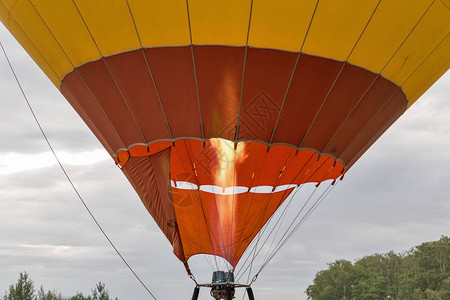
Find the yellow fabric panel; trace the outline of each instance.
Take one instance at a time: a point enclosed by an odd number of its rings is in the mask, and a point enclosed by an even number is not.
[[[43,0],[32,0],[34,6],[39,14],[43,19],[67,55],[74,66],[78,66],[90,61],[96,60],[100,58],[100,55],[75,7],[71,1],[51,0],[41,1]],[[72,71],[73,67],[71,66],[64,74]]]
[[[275,2],[272,0],[260,0],[253,3],[252,17],[249,38],[249,45],[256,47],[279,49],[291,51],[299,51],[312,16],[317,0],[307,0],[303,1],[293,0],[280,0]]]
[[[6,10],[10,11],[12,7],[13,7],[17,0],[1,0],[0,2],[1,2],[6,9]]]
[[[304,46],[303,52],[339,60],[345,60],[348,56],[357,41],[365,26],[376,7],[378,0],[347,0],[343,1],[329,0],[321,0],[319,4]]]
[[[72,65],[63,52],[52,35],[31,4],[28,0],[18,0],[10,12],[11,18],[11,23],[13,18],[26,34],[60,79],[69,71],[73,69]]]
[[[128,0],[137,28],[143,47],[171,46],[186,45],[190,44],[189,30],[187,13],[186,0],[155,0],[151,1],[133,0]]]
[[[442,40],[450,32],[450,10],[440,1],[435,1],[431,8],[394,57],[382,73],[382,75],[388,78],[401,86],[410,75]],[[433,67],[436,69],[441,65]],[[407,95],[412,93],[406,92]],[[448,58],[448,53],[445,54]]]
[[[209,44],[224,45],[241,46],[246,44],[250,12],[251,0],[231,0],[227,1],[221,0],[190,0],[189,5],[190,20],[192,35],[192,40],[194,44]]]
[[[422,94],[440,77],[436,77],[436,70],[443,66],[448,66],[450,50],[450,37],[447,37],[433,52],[416,71],[412,74],[410,78],[406,80],[402,87],[409,101],[408,106],[412,105],[417,99]],[[446,70],[441,69],[437,73],[445,73]]]
[[[107,56],[126,51],[137,49],[140,47],[138,39],[126,1],[96,0],[74,0],[77,6],[103,56]]]
[[[440,68],[434,75],[423,84],[421,88],[419,88],[414,96],[412,96],[408,103],[408,108],[415,103],[418,99],[420,97],[434,84],[437,80],[449,70],[450,66],[450,60],[447,60],[447,63]]]
[[[350,63],[364,67],[374,72],[379,73],[411,31],[429,6],[433,0],[424,1],[422,0],[397,0],[395,1],[382,1],[379,6],[375,14],[357,45],[349,60]]]
[[[9,12],[0,0],[0,20],[9,31]]]
[[[10,31],[13,35],[17,41],[18,41],[40,68],[52,82],[56,86],[59,88],[60,84],[60,79],[47,62],[42,56],[38,50],[33,44],[31,40],[28,37],[23,31],[21,27],[15,22],[14,18],[10,18]]]

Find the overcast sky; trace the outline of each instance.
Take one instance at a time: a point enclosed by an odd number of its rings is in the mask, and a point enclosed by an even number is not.
[[[264,271],[254,285],[256,300],[307,298],[303,291],[311,284],[316,272],[326,268],[326,264],[342,258],[353,261],[366,255],[391,251],[402,252],[422,242],[440,239],[441,234],[450,236],[450,74],[442,77],[425,95],[392,126],[352,168],[341,182]],[[111,295],[122,299],[151,299],[118,257],[94,224],[58,167],[34,121],[2,53],[0,54],[0,294],[18,279],[19,272],[28,272],[38,288],[41,284],[46,289],[56,289],[68,296],[78,291],[88,294],[97,281],[105,282]],[[7,51],[25,91],[45,131],[75,184],[93,213],[127,260],[158,299],[190,299],[194,283],[187,277],[182,265],[172,253],[169,244],[159,230],[124,176],[85,125],[50,82],[1,24],[0,39]],[[199,281],[209,281],[211,272],[204,259],[194,258],[191,264]],[[201,293],[201,299],[211,299],[206,290]]]

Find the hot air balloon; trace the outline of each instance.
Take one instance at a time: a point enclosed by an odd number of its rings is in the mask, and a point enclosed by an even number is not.
[[[191,276],[188,259],[196,254],[207,254],[223,258],[229,265],[228,272],[217,270],[213,275],[211,295],[216,299],[232,299],[235,286],[233,271],[255,237],[289,196],[303,184],[329,181],[334,184],[399,117],[449,68],[450,38],[450,4],[447,0],[355,1],[308,0],[300,1],[232,0],[228,1],[168,0],[0,0],[0,19],[83,119],[130,181],[143,203],[173,247],[173,251]],[[241,285],[247,287],[250,300],[254,297],[249,285]],[[192,299],[198,298],[198,284]]]

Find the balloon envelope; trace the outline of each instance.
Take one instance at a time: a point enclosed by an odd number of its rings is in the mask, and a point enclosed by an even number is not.
[[[450,12],[446,1],[405,0],[397,1],[286,1],[238,0],[230,1],[182,0],[166,1],[0,0],[0,19],[23,46],[71,104],[121,168],[172,245],[178,258],[185,263],[194,254],[205,253],[222,256],[234,267],[253,238],[295,187],[307,182],[320,182],[342,176],[396,119],[448,69],[450,48]]]

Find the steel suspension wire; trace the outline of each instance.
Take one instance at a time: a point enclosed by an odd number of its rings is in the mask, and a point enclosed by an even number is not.
[[[281,249],[307,219],[323,201],[326,197],[336,185],[330,184],[306,211],[300,219],[300,217],[308,204],[310,202],[317,190],[317,188],[313,190],[299,212],[291,222],[288,228],[283,235],[278,241],[272,252],[270,252],[271,246],[269,249],[264,259],[260,268],[253,278],[251,282],[248,280],[247,284],[252,284],[256,279],[261,272],[265,267]],[[263,248],[262,245],[254,256],[253,261],[249,264],[238,278],[238,281],[244,275],[254,262],[254,258],[259,255]],[[281,215],[278,219],[277,223],[282,219],[286,209],[291,203],[297,193],[301,187],[301,185],[293,194]],[[265,244],[270,237],[277,226],[275,223],[271,231],[265,239],[263,245]],[[273,239],[276,240],[276,234]],[[249,271],[249,279],[251,271]],[[277,228],[279,229],[281,225]]]
[[[273,214],[269,219],[264,226],[260,231],[258,234],[258,237],[253,241],[257,240],[254,244],[252,241],[253,247],[255,250],[255,255],[252,259],[250,263],[251,264],[253,264],[257,255],[261,252],[262,248],[258,249],[257,253],[256,254],[256,249],[258,246],[259,241],[271,223],[271,222],[274,218],[275,214]],[[297,178],[302,172],[306,166],[311,160],[313,158],[314,154],[313,154],[303,166],[301,169],[297,174],[292,180],[290,183],[292,185]],[[243,264],[237,275],[244,269],[244,273],[248,270],[249,267],[251,271],[251,266],[246,266],[245,271],[244,267],[248,260],[250,256],[251,255],[248,255]],[[269,234],[266,238],[263,243],[263,247],[267,241],[267,240],[273,232],[273,227],[271,231]],[[295,195],[303,186],[303,184],[302,184],[295,190],[293,195]],[[315,173],[314,171],[308,178],[306,181],[308,181]],[[292,196],[289,200],[289,203],[291,203],[293,198]],[[288,207],[285,207],[283,213],[286,212],[287,208]],[[274,225],[276,226],[280,220],[278,219],[276,224]],[[284,195],[289,191],[285,190]],[[250,253],[253,252],[253,249],[248,252]],[[242,274],[241,274],[239,278],[240,278],[244,275]],[[318,159],[313,163],[317,163]],[[279,206],[283,203],[281,202],[280,201]],[[288,158],[287,158],[285,163],[286,163]],[[284,196],[281,198],[284,199]]]
[[[249,216],[250,208],[250,207],[253,203],[255,196],[256,193],[252,193],[252,194],[249,207],[246,214],[245,221],[246,222]],[[252,184],[253,186],[258,186],[262,173],[260,172],[257,177],[256,182],[254,185],[253,184],[253,177],[252,180]],[[261,169],[263,169],[265,165],[267,157],[267,151],[262,162]],[[243,232],[241,230],[241,233],[238,240],[238,245],[241,241]],[[251,245],[252,245],[255,240],[255,238],[248,246],[249,249]],[[246,261],[245,259],[244,264],[248,260],[249,256],[247,256]],[[249,194],[247,192],[246,201]],[[233,271],[235,271],[234,269]]]
[[[298,222],[291,231],[283,240],[281,238],[279,242],[272,253],[264,263],[256,274],[255,276],[256,278],[259,274],[267,265],[280,250],[302,225],[324,200],[334,188],[337,184],[330,184],[323,192],[310,208],[308,210],[305,214]],[[291,224],[295,223],[295,219]]]
[[[201,201],[200,192],[201,191],[197,190],[197,193],[192,193],[196,195],[197,202],[198,201],[199,202],[202,210],[203,219],[205,220],[205,224],[207,225],[208,231],[213,234],[211,234],[210,239],[210,243],[213,250],[214,249],[214,245],[213,241],[211,238],[212,235],[212,239],[213,237],[216,243],[217,243],[216,237],[213,233],[212,229],[206,217],[205,211],[203,206],[203,202]],[[174,151],[177,155],[183,169],[187,177],[188,175],[187,169],[185,166],[176,146],[174,146],[175,151]],[[186,142],[184,140],[184,145],[189,158],[189,162],[191,166],[191,170],[193,167],[193,163],[188,150]],[[214,256],[215,266],[216,264],[216,270],[219,270],[219,268],[216,256]],[[195,182],[197,185],[198,188],[200,185],[198,181],[197,176],[195,176]],[[199,238],[200,238],[200,235],[195,226],[194,228]],[[192,220],[190,214],[188,214],[188,215],[192,222]],[[190,194],[191,196],[192,198],[192,194]],[[206,257],[205,255],[205,259],[207,259]],[[214,266],[213,269],[214,271]]]
[[[155,300],[157,299],[129,264],[106,233],[93,214],[82,197],[78,190],[75,186],[67,172],[61,162],[49,140],[43,129],[25,93],[13,67],[5,50],[2,43],[0,42],[1,47],[10,69],[22,94],[33,117],[38,127],[48,146],[69,183],[86,210],[90,216],[116,253],[131,272],[151,297]]]
[[[287,211],[291,204],[292,204],[294,197],[298,190],[299,190],[303,187],[303,183],[301,186],[299,186],[293,194],[288,197],[290,198],[288,201],[281,215],[278,219],[270,232],[267,236],[260,249],[257,252],[257,246],[254,247],[253,252],[253,256],[249,266],[250,267],[249,269],[246,283],[249,284],[252,270],[254,262],[257,256],[260,252],[273,232],[274,229],[278,224],[283,217],[286,216]],[[261,236],[263,235],[268,227],[271,220],[269,220],[262,230]],[[248,268],[248,266],[244,271],[239,277],[239,279],[243,276]],[[275,239],[277,232],[274,236],[274,240]]]
[[[252,249],[248,251],[249,254],[245,260],[243,264],[243,267],[250,257],[250,253],[256,253],[254,252],[258,247],[259,242],[262,236],[273,218],[273,213],[270,217],[259,231],[257,235],[250,244],[247,249]],[[265,207],[260,209],[257,215],[261,215],[261,219],[262,219],[267,211],[269,203],[273,196],[273,194],[272,193],[267,196],[266,201],[267,202],[265,206]],[[292,153],[292,148],[283,164],[285,167],[288,160]],[[277,182],[280,180],[281,176],[278,176],[274,184],[274,187],[277,186]],[[282,197],[282,198],[278,204],[278,208],[282,203],[284,197]],[[259,175],[258,182],[262,172],[263,168],[261,168],[261,171]],[[252,265],[256,256],[254,256],[251,261]],[[285,195],[286,194],[288,190],[285,190],[283,194]],[[255,228],[256,224],[256,222],[253,227],[251,228]],[[253,249],[250,247],[253,243]],[[266,152],[266,154],[265,158],[266,158],[268,152]],[[253,198],[255,194],[253,194],[252,200],[253,202]],[[238,273],[239,275],[239,272],[237,272],[236,277]]]
[[[238,279],[242,277],[242,276],[251,266],[254,262],[255,258],[259,255],[263,248],[263,247],[267,241],[270,237],[273,232],[274,227],[272,229],[265,239],[262,246],[259,248],[253,260],[250,265],[248,265]],[[317,189],[314,189],[309,196],[307,200],[299,212],[296,217],[298,217],[301,213],[310,200],[314,195]],[[301,187],[297,188],[297,189],[293,194],[289,201],[292,202],[296,194],[301,188],[303,185]],[[281,238],[282,240],[286,234],[287,230],[288,232],[290,228],[288,228],[285,233]],[[294,220],[291,222],[295,222],[295,218]],[[286,207],[287,207],[286,205],[285,209],[286,211]]]
[[[283,210],[281,217],[277,220],[275,226],[277,225],[280,219],[286,213],[288,208],[292,202],[292,200],[297,192],[299,190],[303,187],[303,183],[302,185],[298,187],[291,197],[289,195],[289,199],[287,204]],[[259,253],[261,249],[260,248],[257,252],[258,245],[256,244],[251,251],[252,252],[254,253],[252,259],[250,263],[250,270],[248,276],[247,283],[248,283],[250,279],[250,275],[252,267],[251,266]],[[265,232],[269,226],[272,219],[270,219],[261,230],[259,233],[258,239],[257,243],[259,240]],[[245,265],[247,261],[250,256],[247,256],[247,258],[244,262],[242,267],[236,275],[240,278],[244,275],[248,267],[246,268],[240,276],[239,275]],[[263,243],[263,245],[265,244],[268,238],[272,234],[273,230],[273,228],[270,233],[268,235]]]
[[[300,210],[295,217],[291,222],[291,223],[280,239],[277,243],[275,247],[276,250],[279,245],[281,240],[282,242],[283,238],[285,238],[292,226],[296,221],[302,213],[305,208],[314,196],[317,191],[317,186],[311,193],[303,205]],[[263,259],[264,263],[263,264],[267,261],[267,257],[271,257],[269,255],[270,251],[270,247],[268,251],[268,252],[264,260]]]

